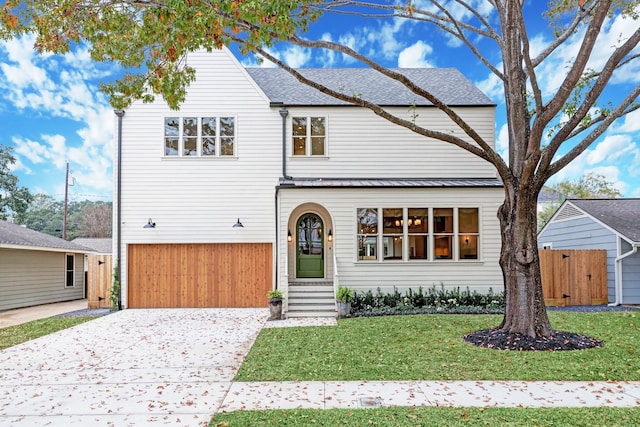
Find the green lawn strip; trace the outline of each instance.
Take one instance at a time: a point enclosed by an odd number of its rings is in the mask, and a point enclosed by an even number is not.
[[[343,319],[334,327],[275,328],[262,330],[236,377],[235,381],[323,381],[374,380],[640,380],[640,313],[629,311],[592,313],[558,312],[549,313],[554,328],[587,335],[604,340],[605,344],[602,348],[577,351],[537,352],[502,351],[475,347],[463,341],[462,337],[469,332],[497,326],[503,317],[496,315],[422,315]]]
[[[240,411],[216,414],[210,423],[209,427],[284,426],[358,426],[412,427],[425,426],[493,426],[497,425],[524,426],[623,426],[640,425],[640,412],[635,408],[455,408],[433,407],[387,407],[389,408],[315,410],[309,409],[258,411]]]
[[[8,327],[0,329],[0,350],[46,335],[95,319],[97,317],[52,317],[33,321],[18,325]]]

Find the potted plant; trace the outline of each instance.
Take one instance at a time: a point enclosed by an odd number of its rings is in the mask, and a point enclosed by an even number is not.
[[[279,290],[275,289],[268,291],[267,295],[269,302],[270,315],[269,320],[282,320],[282,309],[283,293]]]
[[[336,293],[336,300],[338,307],[338,317],[344,317],[350,314],[351,307],[351,303],[354,298],[354,291],[346,287],[338,286]]]

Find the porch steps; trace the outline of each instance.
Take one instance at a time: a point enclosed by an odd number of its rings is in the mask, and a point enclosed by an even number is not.
[[[333,283],[329,282],[293,282],[289,283],[288,294],[288,310],[286,314],[288,318],[313,317],[336,317],[335,300],[333,287]]]

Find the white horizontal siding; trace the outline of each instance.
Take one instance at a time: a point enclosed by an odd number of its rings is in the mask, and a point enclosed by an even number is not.
[[[121,281],[123,288],[123,301],[126,306],[126,246],[132,243],[216,243],[273,242],[275,225],[275,187],[281,174],[281,118],[277,110],[269,108],[269,101],[246,74],[238,62],[225,51],[219,51],[209,54],[190,54],[187,60],[189,65],[197,68],[197,79],[190,88],[188,96],[179,111],[172,111],[161,99],[149,104],[136,103],[127,110],[122,120],[122,212]],[[164,117],[171,116],[232,116],[236,118],[236,158],[163,157]],[[142,228],[150,217],[157,224],[155,229]],[[238,217],[243,224],[243,228],[232,228]]]
[[[66,253],[7,249],[0,249],[0,310],[31,306],[36,305],[84,298],[84,256],[80,254],[75,254],[75,287],[66,287]]]
[[[326,258],[332,257],[335,250],[341,284],[358,290],[375,289],[379,287],[384,291],[391,291],[394,286],[403,291],[410,287],[415,288],[442,284],[448,287],[461,286],[484,293],[491,287],[496,293],[503,290],[502,274],[498,262],[501,244],[499,226],[496,213],[504,195],[502,189],[461,189],[348,189],[282,190],[280,194],[281,200],[280,243],[279,256],[281,263],[278,273],[280,287],[285,289],[287,285],[287,272],[283,266],[286,258],[290,266],[295,263],[295,245],[286,242],[288,220],[290,215],[299,205],[312,202],[326,208],[331,218],[331,224],[325,224],[326,228],[332,226],[334,243],[327,246]],[[375,208],[394,207],[479,207],[481,223],[480,242],[481,259],[477,261],[454,261],[357,262],[356,221],[356,209],[367,207]],[[328,271],[330,278],[333,271]]]
[[[228,50],[189,54],[187,64],[197,69],[196,79],[179,111],[171,111],[162,99],[145,105],[139,101],[127,109],[122,121],[122,177],[121,224],[114,224],[121,227],[122,238],[120,262],[123,302],[126,307],[127,245],[138,243],[218,243],[275,242],[275,188],[282,173],[282,120],[277,108],[269,108],[269,101]],[[495,178],[495,170],[491,165],[451,145],[421,137],[379,118],[367,110],[351,107],[290,108],[287,127],[288,174],[295,177],[402,178]],[[236,158],[197,158],[163,157],[164,117],[234,116],[236,120]],[[322,159],[300,159],[291,157],[291,118],[295,115],[327,116],[327,157]],[[458,108],[461,115],[493,146],[494,137],[494,109],[490,107]],[[353,193],[328,191],[324,196],[340,216],[340,232],[346,232],[345,223],[353,226],[355,207],[351,201]],[[416,119],[419,124],[438,130],[452,132],[453,127],[447,117],[433,109],[418,109]],[[352,263],[345,268],[347,276],[357,285],[362,267]],[[447,267],[430,268],[448,283],[465,275],[457,273],[446,275]],[[410,190],[400,197],[403,201],[426,192],[422,190]],[[346,246],[340,241],[341,258],[347,253],[353,254],[353,242]],[[395,108],[393,112],[408,118],[412,115],[406,108]],[[155,229],[142,228],[150,217],[157,224]],[[452,207],[455,200],[442,196],[442,203]],[[481,266],[486,266],[493,255],[489,250]],[[232,228],[238,217],[245,228]],[[480,283],[491,282],[480,274]],[[486,194],[502,193],[495,188]],[[370,200],[378,200],[374,193]]]
[[[317,177],[334,178],[338,177],[369,178],[494,178],[496,174],[495,168],[487,162],[452,144],[424,137],[385,120],[365,109],[353,107],[297,108],[290,107],[287,135],[288,174],[294,177]],[[327,118],[327,132],[326,157],[306,157],[292,156],[291,116],[322,116]],[[493,147],[495,131],[493,107],[457,108],[458,113]],[[417,123],[431,130],[446,132],[463,137],[462,132],[441,112],[434,108],[423,108],[418,110]],[[410,120],[409,113],[406,108],[389,108],[391,112]]]

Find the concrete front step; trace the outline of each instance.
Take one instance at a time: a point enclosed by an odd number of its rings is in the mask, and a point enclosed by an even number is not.
[[[286,314],[286,318],[292,318],[315,317],[337,317],[337,313],[335,310],[331,311],[326,310],[322,311],[296,311],[298,310],[293,311],[289,310]]]
[[[288,306],[287,317],[335,317],[337,313],[335,309],[335,300],[333,287],[333,283],[329,282],[297,282],[289,284],[288,293]]]

